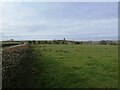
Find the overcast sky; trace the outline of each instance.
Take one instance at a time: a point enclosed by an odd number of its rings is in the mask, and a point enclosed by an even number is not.
[[[32,2],[23,2],[19,3],[6,3],[2,5],[2,17],[2,27],[3,39],[4,40],[6,40],[12,38],[16,40],[28,40],[38,39],[42,40],[46,39],[50,40],[57,39],[62,39],[65,37],[66,39],[75,40],[94,40],[113,39],[113,40],[117,39],[118,31],[118,3],[116,2],[95,2],[97,3],[89,2],[74,2],[76,3],[70,2],[59,2],[55,3],[51,2],[52,3]]]

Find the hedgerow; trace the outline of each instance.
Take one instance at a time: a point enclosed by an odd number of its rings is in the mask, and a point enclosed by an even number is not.
[[[5,88],[18,88],[27,87],[27,76],[30,72],[29,69],[30,71],[29,63],[30,65],[31,56],[30,58],[31,54],[31,50],[29,45],[27,44],[22,45],[18,46],[5,49],[2,52],[2,87]]]

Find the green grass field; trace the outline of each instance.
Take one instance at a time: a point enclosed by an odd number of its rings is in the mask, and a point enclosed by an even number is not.
[[[117,45],[34,45],[32,46],[33,60],[33,66],[32,66],[34,78],[33,76],[32,81],[33,87],[41,88],[39,87],[54,88],[113,88],[117,87],[118,79],[118,51]]]

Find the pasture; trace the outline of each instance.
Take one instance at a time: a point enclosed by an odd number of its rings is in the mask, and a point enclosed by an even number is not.
[[[32,45],[32,67],[33,73],[32,71],[33,77],[31,79],[33,87],[40,88],[40,87],[45,88],[115,88],[117,87],[118,79],[118,46],[116,45]]]

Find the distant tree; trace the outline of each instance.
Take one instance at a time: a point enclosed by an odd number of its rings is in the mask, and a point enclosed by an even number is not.
[[[52,44],[52,42],[51,41],[47,41],[47,44]]]
[[[103,45],[107,45],[107,41],[103,40],[99,42],[101,43],[99,44]]]
[[[48,42],[47,41],[43,41],[44,44],[48,44]]]
[[[76,44],[80,44],[80,42],[78,41],[73,42]]]
[[[28,41],[29,44],[32,44],[32,41]]]
[[[56,44],[56,40],[53,40],[53,44]]]
[[[34,40],[31,42],[34,44],[36,44],[36,41]]]
[[[111,40],[110,45],[117,45],[117,43],[116,43],[112,41]]]
[[[63,40],[58,40],[58,44],[63,44]]]
[[[41,44],[41,41],[38,41],[38,44]]]
[[[14,39],[10,39],[9,41],[14,41]]]
[[[60,44],[60,41],[58,40],[57,39],[56,44]]]

